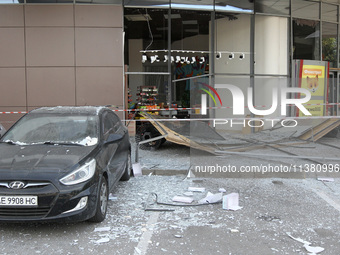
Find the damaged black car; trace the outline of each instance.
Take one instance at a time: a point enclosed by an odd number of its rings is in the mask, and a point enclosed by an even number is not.
[[[108,196],[119,180],[128,181],[132,173],[131,166],[131,147],[127,129],[116,114],[111,110],[105,107],[89,107],[45,107],[34,110],[25,115],[8,130],[0,139],[0,222],[58,221],[86,221],[100,222],[105,219],[108,205]]]

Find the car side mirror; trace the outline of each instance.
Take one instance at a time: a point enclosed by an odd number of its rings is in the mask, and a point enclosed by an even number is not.
[[[116,142],[122,139],[123,137],[123,135],[121,134],[110,134],[105,142],[105,144],[108,144]]]

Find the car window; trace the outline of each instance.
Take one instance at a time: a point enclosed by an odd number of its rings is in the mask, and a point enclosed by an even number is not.
[[[104,122],[103,120],[104,126],[104,131],[103,131],[105,140],[107,138],[109,134],[119,132],[122,127],[122,126],[121,122],[119,118],[116,114],[109,112],[107,112],[104,116]]]
[[[39,115],[29,114],[16,123],[13,127],[2,139],[4,141],[11,141],[20,144],[31,144],[51,142],[54,143],[72,143],[84,145],[93,145],[97,143],[98,139],[98,116],[78,116],[52,115]]]

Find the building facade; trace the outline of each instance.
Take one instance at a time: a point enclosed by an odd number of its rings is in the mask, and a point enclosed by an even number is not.
[[[271,0],[200,0],[145,0],[3,0],[0,5],[0,113],[0,121],[7,128],[22,115],[9,112],[25,112],[41,106],[72,105],[111,105],[121,110],[131,107],[160,107],[199,108],[201,98],[196,89],[203,90],[206,85],[214,88],[216,84],[232,84],[240,88],[245,94],[249,87],[253,88],[253,104],[269,107],[272,103],[272,84],[289,87],[294,85],[294,70],[295,60],[328,61],[331,78],[328,89],[328,103],[339,103],[339,1]],[[230,106],[232,101],[230,93],[216,89],[220,100],[209,99],[209,106],[226,107],[209,111],[209,116],[220,117],[232,117],[232,109],[224,106]],[[338,114],[338,106],[332,106],[327,114]],[[249,110],[245,110],[244,116],[250,115]],[[273,116],[280,115],[276,111]]]

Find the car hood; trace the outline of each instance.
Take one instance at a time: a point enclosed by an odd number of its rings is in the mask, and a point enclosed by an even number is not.
[[[9,170],[22,170],[26,172],[51,172],[60,173],[69,171],[71,167],[75,165],[91,153],[95,146],[75,146],[53,145],[30,145],[24,146],[4,144],[0,144],[0,171]]]

